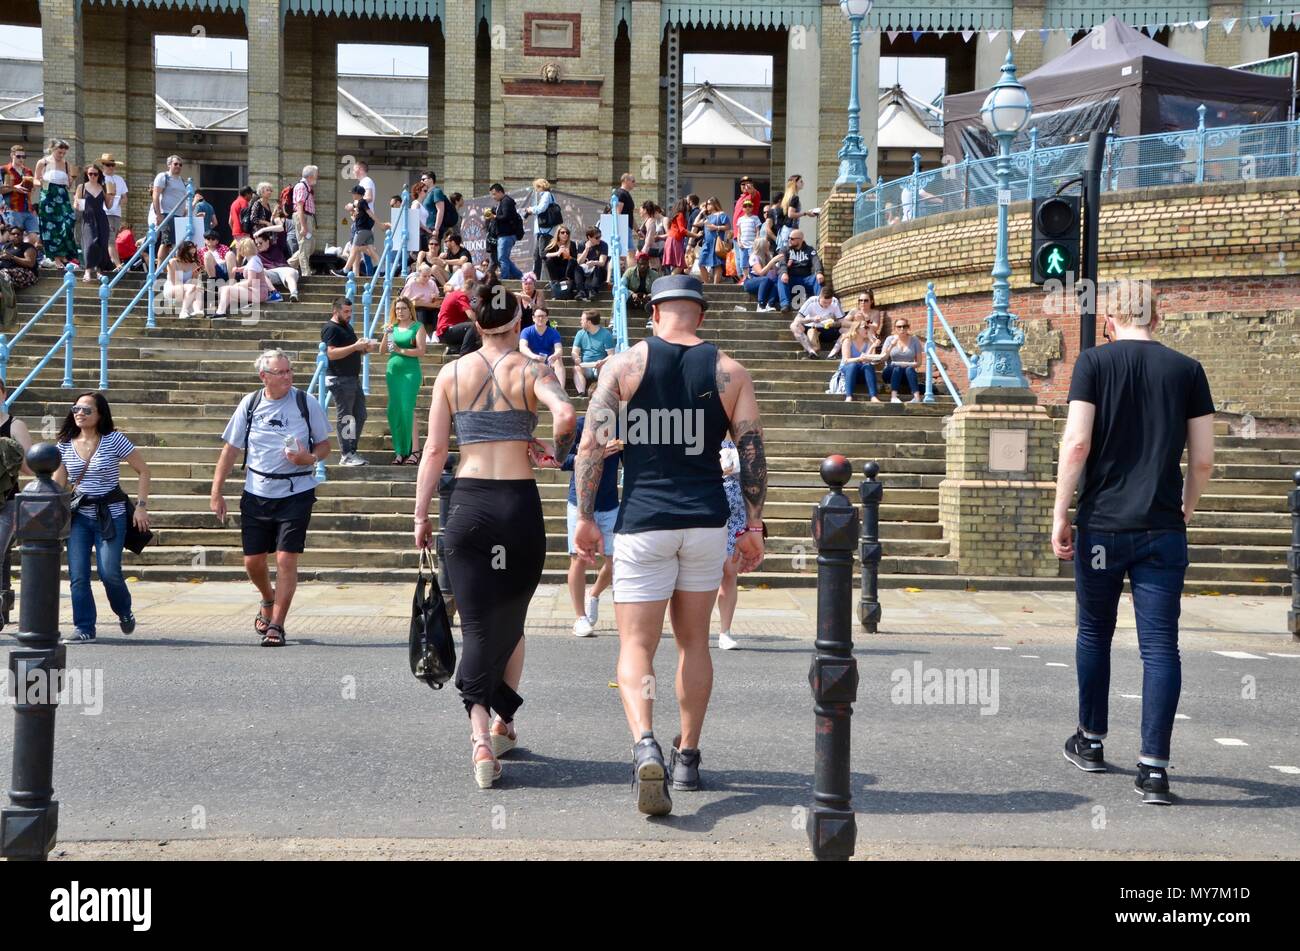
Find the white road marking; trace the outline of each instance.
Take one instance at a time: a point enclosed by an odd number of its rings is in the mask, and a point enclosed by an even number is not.
[[[1142,699],[1141,695],[1129,695],[1125,694],[1120,696],[1123,698],[1130,699],[1135,699],[1140,700]]]
[[[1233,747],[1244,747],[1249,745],[1245,741],[1234,738],[1215,738],[1214,741],[1221,745]]]
[[[1181,719],[1186,720],[1190,719],[1190,716],[1180,713],[1175,713],[1175,719]]]
[[[1013,649],[1010,647],[1000,647],[996,646],[992,649],[1000,651],[1010,651]]]
[[[1049,662],[1044,665],[1050,667],[1061,667],[1063,668],[1069,666],[1065,663]]]
[[[1269,652],[1268,656],[1282,658],[1300,658],[1300,654],[1290,653],[1283,653]]]
[[[1024,659],[1039,659],[1039,655],[1020,655],[1018,656]]]
[[[1233,659],[1264,659],[1262,656],[1244,651],[1214,651],[1212,652],[1221,656]]]
[[[1285,774],[1300,774],[1300,767],[1287,765],[1273,765],[1269,767]]]

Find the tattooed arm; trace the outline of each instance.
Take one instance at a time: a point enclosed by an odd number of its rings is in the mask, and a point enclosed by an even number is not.
[[[743,366],[720,352],[718,362],[717,381],[730,422],[730,431],[736,444],[740,462],[740,485],[745,504],[747,528],[761,528],[768,480],[767,467],[760,414],[752,379]],[[764,555],[763,532],[747,530],[737,541],[735,558],[742,573],[755,570],[761,563]]]
[[[548,364],[530,361],[526,370],[531,380],[537,401],[546,405],[553,417],[554,458],[561,461],[566,457],[574,440],[576,424],[576,414],[552,367]]]
[[[595,501],[603,470],[606,444],[618,435],[616,431],[620,402],[631,398],[644,372],[647,347],[643,342],[622,353],[610,357],[600,373],[595,391],[590,401],[585,419],[583,438],[578,449],[574,467],[579,519],[593,519]]]

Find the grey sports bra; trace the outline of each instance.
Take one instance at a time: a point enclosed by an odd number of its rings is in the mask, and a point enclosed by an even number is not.
[[[492,405],[497,394],[510,408],[506,410],[461,410],[459,406],[457,380],[459,359],[453,366],[453,390],[457,394],[453,422],[459,446],[496,441],[530,441],[538,422],[538,416],[529,410],[515,408],[501,386],[496,382],[495,373],[496,367],[514,351],[502,355],[495,364],[490,364],[481,351],[474,351],[489,368],[489,374],[471,401],[471,405],[477,402],[488,386],[494,388],[487,401],[488,406]],[[526,366],[521,369],[521,377]]]

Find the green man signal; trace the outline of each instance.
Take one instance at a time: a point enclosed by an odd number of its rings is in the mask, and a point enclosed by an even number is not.
[[[1078,196],[1060,195],[1035,200],[1033,214],[1032,255],[1031,267],[1033,283],[1041,285],[1048,281],[1069,282],[1072,275],[1077,276],[1079,260],[1081,229],[1080,202]]]

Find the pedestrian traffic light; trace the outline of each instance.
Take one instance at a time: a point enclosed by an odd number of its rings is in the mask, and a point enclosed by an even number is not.
[[[1031,271],[1033,283],[1040,285],[1052,280],[1068,283],[1078,273],[1081,235],[1080,199],[1076,196],[1060,195],[1034,200]]]

